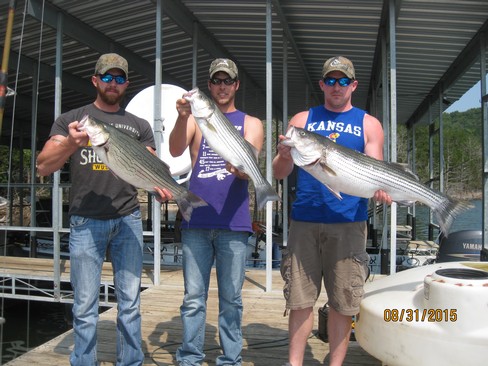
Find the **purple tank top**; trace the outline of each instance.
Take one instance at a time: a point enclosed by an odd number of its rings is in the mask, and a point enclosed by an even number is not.
[[[202,138],[197,158],[192,170],[192,174],[189,183],[189,189],[208,203],[208,206],[200,207],[194,209],[189,223],[183,222],[182,228],[219,229],[226,229],[234,231],[245,231],[252,232],[249,204],[248,181],[236,177],[225,169],[226,162],[207,144],[206,139]],[[244,135],[244,122],[245,114],[239,111],[224,114],[241,134]]]

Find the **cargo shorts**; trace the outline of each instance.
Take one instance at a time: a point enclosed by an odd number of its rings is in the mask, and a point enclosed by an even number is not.
[[[359,312],[360,302],[364,294],[363,287],[369,272],[369,257],[366,251],[367,227],[365,222],[342,223],[328,224],[304,222],[292,220],[287,248],[283,250],[283,256],[281,264],[281,274],[285,282],[284,289],[284,295],[287,309],[296,310],[314,306],[321,292],[322,279],[326,290],[329,305],[338,312],[347,316],[353,316]]]

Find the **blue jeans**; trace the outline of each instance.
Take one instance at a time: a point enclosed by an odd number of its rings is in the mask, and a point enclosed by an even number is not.
[[[219,302],[219,314],[218,319],[220,344],[224,354],[216,358],[216,366],[229,365],[241,365],[242,335],[241,327],[242,311],[243,310],[241,292],[245,275],[246,248],[249,232],[233,232],[228,230],[182,229],[183,254],[183,267],[185,291],[183,303],[180,309],[184,332],[182,344],[178,349],[176,355],[177,360],[181,366],[201,365],[205,357],[203,348],[205,336],[206,308],[211,270],[215,259],[217,278]]]
[[[130,366],[142,365],[144,358],[141,345],[141,316],[139,310],[143,247],[143,237],[141,215],[140,211],[136,210],[131,214],[117,219],[99,220],[74,215],[70,217],[70,242],[71,282],[74,292],[73,317],[73,325],[75,342],[73,351],[70,356],[70,363],[74,366],[88,366],[97,365],[97,325],[99,310],[99,298],[102,266],[108,248],[114,272],[115,295],[117,300],[117,366]]]

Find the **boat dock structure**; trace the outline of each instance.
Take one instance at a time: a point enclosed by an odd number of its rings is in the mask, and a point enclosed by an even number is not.
[[[279,270],[273,270],[273,291],[266,291],[266,271],[259,269],[247,269],[243,292],[243,315],[242,328],[244,337],[243,366],[280,366],[287,361],[288,347],[288,317],[284,316],[285,302],[282,291],[282,282]],[[175,352],[181,341],[182,331],[179,310],[183,296],[183,277],[181,267],[170,266],[161,268],[161,284],[157,286],[150,286],[143,290],[141,296],[142,332],[142,341],[145,354],[145,365],[176,365]],[[68,331],[44,344],[33,349],[9,362],[4,366],[23,366],[27,365],[52,366],[69,366],[69,354],[74,345],[73,331]],[[115,365],[115,330],[116,308],[111,308],[100,315],[98,330],[98,357],[102,366]],[[213,271],[210,284],[206,330],[206,365],[215,365],[215,359],[219,353],[217,320],[218,310],[218,299],[215,272]],[[318,325],[308,341],[305,357],[305,366],[322,365],[328,359],[329,345],[318,336]],[[364,351],[356,341],[352,340],[344,366],[380,366],[382,363]],[[37,273],[35,277],[42,278],[41,271],[42,264],[49,264],[47,259],[43,261],[28,259]],[[315,316],[326,301],[326,297],[323,293],[316,305]],[[145,283],[151,276],[152,268],[147,268],[143,277]],[[67,262],[65,275],[69,275],[69,266]],[[109,280],[105,278],[102,282],[109,284]],[[110,271],[109,264],[104,271]],[[8,272],[2,268],[2,273]]]
[[[95,63],[102,54],[116,52],[129,62],[128,84],[122,105],[127,111],[148,121],[153,131],[157,156],[170,166],[174,180],[185,185],[193,172],[189,149],[175,160],[170,154],[168,140],[177,119],[176,102],[187,91],[197,87],[203,91],[208,88],[210,63],[217,58],[233,59],[239,71],[236,108],[261,120],[265,133],[259,164],[263,174],[281,198],[262,209],[256,207],[254,185],[249,185],[251,216],[254,224],[243,296],[244,365],[282,366],[287,360],[288,336],[281,276],[275,262],[287,245],[291,204],[296,196],[296,173],[284,179],[273,178],[272,165],[280,135],[285,135],[291,116],[324,104],[323,69],[325,60],[341,55],[353,61],[357,83],[351,104],[380,120],[384,133],[383,160],[405,165],[430,188],[461,200],[481,199],[481,230],[442,238],[438,218],[430,210],[422,221],[428,228],[428,237],[417,235],[421,204],[408,207],[407,223],[399,220],[400,204],[378,205],[371,199],[368,227],[371,281],[429,266],[448,242],[452,247],[443,257],[488,262],[488,12],[488,0],[229,0],[150,0],[124,1],[0,0],[0,49],[3,53],[0,80],[0,297],[28,302],[73,303],[73,295],[69,280],[69,201],[72,180],[69,163],[48,177],[39,176],[35,158],[48,140],[53,122],[63,113],[92,103],[96,92],[92,83]],[[144,228],[145,262],[142,284],[143,341],[147,365],[175,365],[175,351],[183,335],[179,311],[184,291],[179,240],[176,236],[175,203],[161,204],[148,191],[139,191]],[[100,286],[100,305],[109,308],[101,314],[99,328],[99,355],[103,366],[114,364],[116,308],[111,264],[106,262]],[[11,361],[7,365],[69,365],[68,355],[73,346],[73,333],[69,331]],[[474,121],[469,133],[481,141],[481,149],[460,133],[451,134],[448,115],[470,91],[475,104],[468,112]],[[218,346],[216,277],[212,277],[206,340],[207,365],[213,365]],[[328,343],[319,338],[321,322],[316,320],[314,333],[310,335],[304,365],[309,366],[328,364]],[[453,159],[449,159],[451,135],[464,150],[462,167],[474,160],[483,162],[473,168],[480,176],[467,173],[453,179]],[[344,366],[382,365],[378,357],[366,351],[366,344],[353,341]],[[326,300],[324,290],[314,311],[318,315]],[[406,365],[433,366],[426,361]],[[468,132],[462,122],[455,130]],[[358,319],[357,340],[361,333]],[[468,178],[477,184],[466,185]],[[425,277],[415,280],[421,285]]]

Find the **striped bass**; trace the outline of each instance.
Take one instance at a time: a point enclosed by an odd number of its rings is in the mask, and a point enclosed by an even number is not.
[[[118,129],[106,123],[97,121],[86,114],[80,122],[79,129],[86,132],[90,140],[91,146],[98,156],[116,176],[136,187],[144,189],[152,193],[156,193],[153,187],[166,188],[171,192],[185,220],[190,221],[193,208],[207,206],[206,202],[183,186],[179,185],[172,177],[168,165],[148,150],[144,144]]]
[[[326,137],[297,127],[291,126],[281,144],[291,147],[291,155],[295,164],[305,170],[329,189],[338,199],[342,199],[341,192],[350,195],[366,198],[371,198],[377,190],[382,190],[389,194],[393,201],[406,205],[411,205],[417,201],[429,206],[433,211],[443,234],[447,236],[451,225],[456,215],[473,207],[470,203],[462,201],[455,201],[444,194],[421,184],[415,175],[400,164],[378,160],[354,150],[335,143]]]
[[[233,124],[229,121],[212,100],[197,88],[195,88],[184,94],[183,98],[190,102],[192,113],[201,131],[209,146],[221,157],[239,170],[247,174],[252,180],[255,188],[257,204],[259,209],[263,208],[267,201],[278,201],[279,197],[268,181],[263,176],[259,168],[256,149],[239,133]]]

